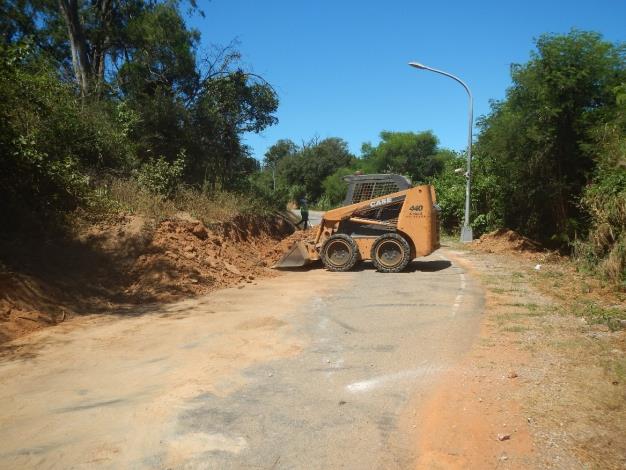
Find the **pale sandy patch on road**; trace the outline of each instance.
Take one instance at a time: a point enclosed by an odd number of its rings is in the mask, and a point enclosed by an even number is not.
[[[311,295],[310,282],[315,282],[318,292],[328,280],[321,270],[306,277],[288,274],[242,289],[229,289],[144,312],[135,317],[112,320],[83,319],[75,324],[40,332],[18,340],[20,357],[0,361],[0,426],[4,432],[0,444],[0,467],[5,468],[66,468],[96,465],[114,468],[155,467],[183,452],[210,448],[241,449],[246,445],[238,436],[177,436],[175,432],[176,415],[183,410],[187,401],[201,394],[228,395],[247,381],[239,372],[253,363],[296,355],[303,349],[305,340],[294,336],[288,318]]]

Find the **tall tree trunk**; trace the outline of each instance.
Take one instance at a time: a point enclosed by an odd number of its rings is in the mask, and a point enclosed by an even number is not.
[[[111,24],[112,10],[112,0],[95,0],[93,4],[96,16],[99,22],[100,34],[95,41],[93,47],[93,54],[92,65],[94,76],[94,92],[98,95],[102,94],[103,89],[105,70],[106,56],[109,45],[109,36]]]
[[[67,26],[72,55],[74,69],[75,75],[83,96],[87,96],[90,91],[90,81],[93,76],[93,72],[89,55],[89,46],[86,39],[80,19],[77,0],[59,0],[59,5]]]

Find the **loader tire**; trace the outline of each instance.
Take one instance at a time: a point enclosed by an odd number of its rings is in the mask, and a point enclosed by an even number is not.
[[[374,265],[379,272],[392,273],[403,271],[411,260],[411,250],[409,244],[404,237],[396,233],[387,233],[377,238],[372,247],[371,252],[371,258]]]
[[[345,234],[334,234],[327,239],[322,248],[321,253],[321,259],[324,265],[329,271],[341,272],[351,270],[358,260],[359,253],[357,245],[353,238]]]

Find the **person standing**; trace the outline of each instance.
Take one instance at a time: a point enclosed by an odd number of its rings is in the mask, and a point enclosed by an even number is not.
[[[309,214],[307,202],[306,198],[304,198],[300,200],[300,204],[301,220],[296,226],[301,226],[299,225],[303,224],[303,230],[306,230],[308,227],[309,218]]]

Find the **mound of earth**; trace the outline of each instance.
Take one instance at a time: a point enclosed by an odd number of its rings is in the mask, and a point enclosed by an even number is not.
[[[509,229],[498,229],[498,230],[485,234],[471,244],[472,248],[489,253],[512,253],[536,255],[545,251],[540,244]]]
[[[215,289],[252,283],[256,278],[278,275],[270,268],[283,239],[293,232],[293,226],[279,217],[237,217],[230,221],[209,227],[190,217],[186,217],[163,221],[155,226],[138,216],[122,215],[115,220],[89,225],[80,229],[79,234],[71,239],[53,240],[11,241],[0,246],[0,257],[6,264],[0,264],[0,343],[45,326],[57,324],[77,315],[91,313],[109,313],[111,309],[140,303],[167,302],[187,296],[205,294]]]
[[[288,228],[278,221],[241,219],[209,229],[199,222],[177,221],[165,221],[158,226],[150,243],[144,253],[137,258],[130,269],[130,274],[133,281],[124,292],[130,297],[145,301],[171,301],[182,295],[197,295],[206,293],[217,288],[227,287],[242,283],[250,283],[258,277],[275,275],[262,255],[279,240],[288,233]]]
[[[296,243],[307,240],[313,241],[316,233],[317,227],[310,227],[309,229],[295,232],[275,245],[267,251],[263,253],[263,258],[267,264],[270,267],[277,263]]]

